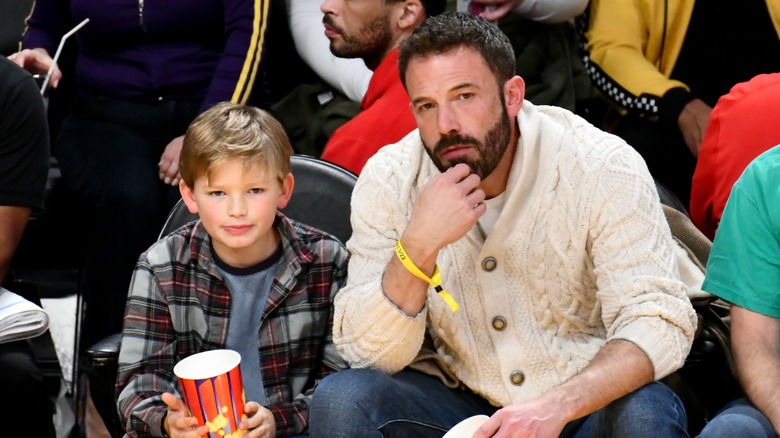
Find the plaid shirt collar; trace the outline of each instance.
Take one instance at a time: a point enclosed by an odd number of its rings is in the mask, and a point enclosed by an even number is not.
[[[315,261],[315,255],[299,237],[295,230],[295,225],[285,216],[277,211],[274,225],[280,232],[281,242],[283,250],[279,265],[281,271],[277,273],[268,301],[268,306],[275,307],[285,299],[295,281],[296,276]],[[207,271],[211,275],[222,280],[222,275],[213,257],[211,239],[200,220],[194,225],[190,245],[190,263],[201,264]]]

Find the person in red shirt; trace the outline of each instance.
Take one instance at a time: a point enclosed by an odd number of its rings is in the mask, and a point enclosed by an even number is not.
[[[367,66],[373,73],[368,89],[361,103],[361,112],[334,132],[326,145],[321,158],[339,165],[359,175],[368,159],[382,147],[399,141],[417,127],[410,108],[410,100],[400,80],[397,64],[398,51],[397,46],[404,40],[429,16],[437,15],[445,9],[446,0],[366,0],[351,2],[340,0],[325,0],[322,5],[325,33],[330,41],[330,50],[335,56],[343,58],[362,58]]]
[[[701,145],[695,171],[693,176],[690,205],[690,215],[695,225],[710,239],[714,239],[721,217],[733,185],[750,162],[763,152],[780,143],[780,129],[776,128],[776,118],[780,108],[780,73],[758,75],[748,81],[737,84],[725,95],[719,99],[711,114],[711,118]]]

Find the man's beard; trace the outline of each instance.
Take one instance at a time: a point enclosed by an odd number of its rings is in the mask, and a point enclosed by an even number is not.
[[[509,144],[511,137],[511,123],[506,109],[502,104],[500,118],[486,134],[483,143],[470,136],[462,136],[456,133],[443,136],[432,150],[425,144],[425,149],[436,167],[442,172],[460,163],[466,163],[473,173],[477,175],[483,180],[493,172],[500,162]],[[471,145],[477,150],[479,157],[475,160],[471,160],[464,156],[456,158],[445,163],[439,158],[439,154],[449,147],[455,145]]]
[[[330,50],[336,56],[342,58],[373,58],[382,54],[391,45],[391,37],[387,15],[378,17],[363,26],[357,33],[352,35],[345,33],[343,29],[337,27],[333,21],[332,15],[326,14],[323,18],[322,22],[332,27],[340,34],[343,41],[338,46],[334,40],[330,40]]]

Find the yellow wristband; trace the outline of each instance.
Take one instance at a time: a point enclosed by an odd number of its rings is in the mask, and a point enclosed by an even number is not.
[[[453,312],[457,312],[459,306],[455,300],[445,291],[443,289],[441,285],[441,275],[437,265],[435,265],[434,271],[431,277],[426,276],[408,257],[399,239],[396,243],[395,247],[396,253],[400,261],[407,269],[411,273],[415,276],[429,283],[451,308]]]

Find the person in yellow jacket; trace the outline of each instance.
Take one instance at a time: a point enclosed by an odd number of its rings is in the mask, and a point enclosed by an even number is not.
[[[780,72],[780,0],[750,0],[737,4],[723,0],[639,0],[628,2],[617,0],[591,0],[585,33],[586,67],[595,87],[618,110],[619,116],[613,132],[622,137],[643,155],[654,177],[669,187],[687,206],[690,195],[690,183],[702,138],[708,124],[710,112],[720,96],[726,94],[733,85],[748,80],[758,73]]]

